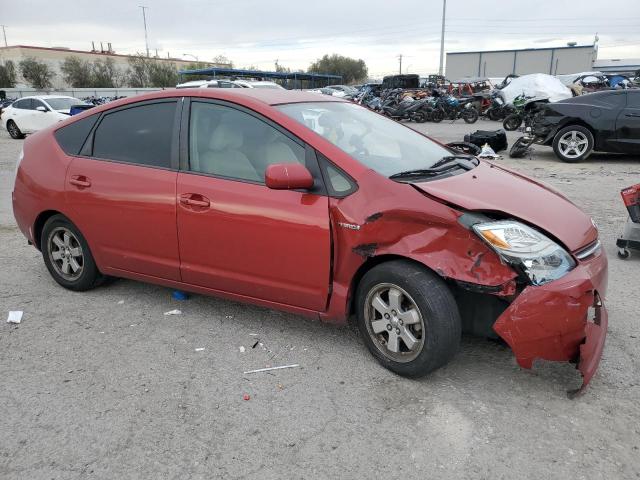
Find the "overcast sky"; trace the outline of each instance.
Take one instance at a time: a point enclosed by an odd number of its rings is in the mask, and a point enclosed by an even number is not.
[[[1,0],[0,23],[6,25],[7,43],[46,46],[62,46],[77,49],[91,49],[91,40],[110,42],[117,53],[143,52],[145,48],[142,12],[138,5],[146,4],[150,48],[163,56],[181,57],[185,52],[206,61],[219,54],[228,56],[237,67],[256,66],[263,69],[273,69],[275,59],[285,67],[306,69],[312,61],[325,53],[336,53],[364,59],[371,75],[377,77],[398,71],[398,55],[403,53],[403,73],[433,74],[438,70],[442,0],[323,0],[319,1],[299,0],[141,0],[135,1],[113,0],[93,1]],[[591,45],[597,32],[600,39],[599,59],[640,58],[640,0],[579,0],[570,2],[555,0],[447,0],[447,18],[446,51],[563,46],[570,41]]]

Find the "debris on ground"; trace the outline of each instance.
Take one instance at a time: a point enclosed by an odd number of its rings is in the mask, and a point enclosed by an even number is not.
[[[488,143],[485,143],[482,148],[481,152],[478,156],[478,158],[491,159],[498,159],[502,157],[496,153],[489,145]]]
[[[244,394],[243,396],[243,400],[247,401],[251,399],[249,398],[251,398],[249,394]]]
[[[276,370],[294,368],[299,367],[299,364],[290,364],[292,365],[288,365],[273,367],[264,368],[260,369],[245,371],[244,374],[251,374],[255,373],[266,372]]]
[[[7,319],[7,323],[12,323],[17,324],[21,323],[21,320],[23,315],[23,311],[9,311],[8,317]]]
[[[189,295],[185,292],[178,290],[174,290],[172,293],[172,298],[176,300],[183,301],[188,299],[189,297]]]
[[[197,352],[203,351],[206,349],[203,347],[197,347],[199,348],[195,348],[196,353]]]
[[[240,346],[239,349],[240,353],[244,353],[245,352],[245,348],[244,346]]]
[[[252,349],[255,349],[258,344],[260,343],[258,339],[257,339],[252,346]]]
[[[175,310],[171,310],[164,313],[165,316],[174,315],[181,315],[182,313],[182,311],[178,309],[173,309]]]
[[[116,303],[119,305],[123,305],[125,302],[124,300],[120,300]]]

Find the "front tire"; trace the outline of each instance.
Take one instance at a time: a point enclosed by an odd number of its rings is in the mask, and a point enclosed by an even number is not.
[[[62,286],[73,291],[85,291],[96,287],[104,280],[104,276],[99,272],[87,242],[77,227],[62,215],[55,215],[47,220],[42,231],[40,244],[44,262],[54,280]]]
[[[504,129],[508,131],[514,131],[518,129],[522,123],[523,120],[521,116],[517,114],[510,114],[504,119],[503,124]]]
[[[11,138],[16,139],[21,139],[25,138],[25,136],[21,131],[17,125],[13,120],[9,120],[6,125],[7,130],[11,137]]]
[[[451,292],[442,279],[425,268],[407,260],[394,260],[378,265],[365,274],[358,287],[356,299],[358,326],[365,343],[372,354],[384,367],[402,376],[419,377],[426,375],[449,362],[457,352],[461,336],[461,322],[457,305]]]
[[[470,124],[474,123],[478,120],[479,116],[477,109],[473,108],[467,108],[462,112],[462,117],[465,122],[465,123]]]
[[[579,162],[585,160],[592,153],[594,146],[594,140],[593,135],[590,130],[585,127],[578,125],[573,125],[561,129],[555,136],[553,142],[553,149],[557,156],[564,162],[573,163]]]

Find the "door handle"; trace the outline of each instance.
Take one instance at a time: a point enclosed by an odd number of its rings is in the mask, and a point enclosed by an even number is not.
[[[210,205],[210,201],[208,198],[198,194],[183,194],[180,198],[180,203],[187,206],[197,207],[204,208],[208,208]]]
[[[69,181],[70,184],[83,188],[87,188],[91,186],[91,182],[90,181],[87,177],[83,176],[75,175],[77,176],[72,176],[70,180]]]
[[[626,114],[627,117],[633,117],[640,118],[640,114],[630,113]]]

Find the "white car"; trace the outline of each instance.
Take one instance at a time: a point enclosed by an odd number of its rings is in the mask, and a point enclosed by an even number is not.
[[[273,89],[285,89],[278,84],[274,82],[266,81],[257,81],[239,80],[235,80],[234,83],[239,86],[243,88],[250,88]]]
[[[73,97],[48,95],[39,96],[24,97],[17,100],[7,107],[2,110],[2,114],[0,120],[13,139],[23,139],[25,134],[32,133],[50,126],[69,117],[71,107],[75,105],[86,105],[85,102]]]

